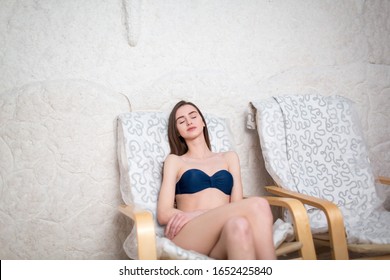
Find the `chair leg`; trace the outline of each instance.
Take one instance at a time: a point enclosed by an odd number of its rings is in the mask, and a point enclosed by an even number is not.
[[[125,215],[129,217],[135,222],[134,226],[136,227],[138,248],[138,256],[139,260],[157,260],[156,237],[154,225],[153,216],[149,211],[134,211],[133,207],[126,205],[119,205],[119,211]]]
[[[293,221],[294,230],[297,241],[302,242],[302,248],[298,251],[302,259],[314,260],[316,259],[316,255],[312,236],[309,221],[306,210],[301,202],[295,199],[278,197],[265,197],[271,205],[284,207],[288,209],[291,214]]]

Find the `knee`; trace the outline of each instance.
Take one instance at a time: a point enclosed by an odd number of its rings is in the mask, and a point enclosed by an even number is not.
[[[246,218],[242,217],[236,217],[228,220],[224,226],[224,230],[226,234],[228,239],[232,242],[238,242],[242,244],[249,243],[253,242],[252,241],[252,230],[251,226],[249,222]]]
[[[247,208],[250,214],[251,215],[256,216],[261,219],[265,222],[273,223],[273,216],[271,210],[271,208],[267,200],[263,198],[259,197],[252,197],[247,199],[246,198],[248,206]]]

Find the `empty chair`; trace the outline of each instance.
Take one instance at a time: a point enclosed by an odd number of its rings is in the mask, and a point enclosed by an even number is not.
[[[267,187],[268,192],[281,196],[300,199],[306,206],[314,238],[315,244],[331,246],[333,258],[342,259],[361,257],[389,258],[390,249],[390,212],[383,207],[383,201],[377,195],[374,177],[359,120],[351,100],[340,96],[323,96],[315,94],[291,95],[277,96],[262,100],[257,100],[250,103],[251,110],[248,126],[257,129],[266,168],[278,187]],[[389,179],[382,177],[378,179],[383,183],[389,182]]]

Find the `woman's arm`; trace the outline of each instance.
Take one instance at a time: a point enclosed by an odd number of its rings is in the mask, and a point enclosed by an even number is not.
[[[164,166],[163,177],[163,181],[161,186],[160,191],[157,210],[157,218],[160,225],[166,225],[165,234],[169,239],[173,239],[180,231],[185,224],[195,217],[199,215],[205,211],[198,210],[200,211],[184,212],[179,210],[174,207],[175,197],[175,193],[176,179],[179,168],[180,162],[178,157],[174,155],[169,155],[165,161]]]
[[[240,165],[239,158],[236,152],[231,151],[225,153],[225,156],[228,163],[228,168],[233,177],[233,183],[234,183],[231,195],[231,202],[237,201],[242,199],[243,197],[243,189],[241,177],[241,170]]]
[[[157,219],[160,225],[166,225],[172,217],[176,214],[182,212],[174,207],[175,199],[175,192],[176,178],[178,170],[178,159],[176,155],[169,154],[164,163],[163,174],[163,178],[158,200],[157,211]]]

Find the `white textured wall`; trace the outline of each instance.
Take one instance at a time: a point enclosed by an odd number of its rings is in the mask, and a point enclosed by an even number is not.
[[[241,159],[246,194],[263,194],[262,187],[268,182],[258,152],[258,144],[254,133],[245,129],[245,114],[249,101],[278,94],[313,91],[325,94],[340,94],[349,97],[357,102],[376,172],[390,176],[390,16],[390,2],[385,0],[343,0],[339,1],[313,0],[213,0],[184,1],[180,0],[149,1],[145,0],[85,0],[81,1],[43,0],[30,1],[16,0],[0,0],[0,92],[9,92],[28,83],[40,81],[77,79],[97,83],[113,91],[126,94],[131,101],[133,110],[169,110],[179,99],[187,99],[196,103],[204,110],[230,117],[238,153]],[[44,258],[49,256],[31,254],[30,258]],[[112,258],[112,251],[98,257]],[[69,252],[69,256],[80,256]]]

